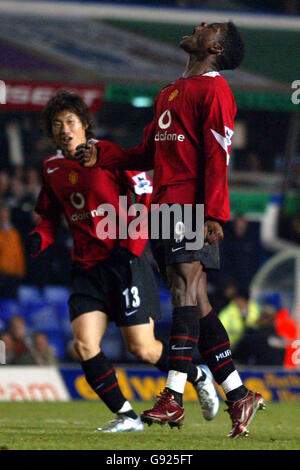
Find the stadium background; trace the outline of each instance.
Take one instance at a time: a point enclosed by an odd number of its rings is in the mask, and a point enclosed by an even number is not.
[[[38,258],[29,259],[23,249],[24,239],[37,220],[33,210],[39,189],[41,162],[53,149],[40,127],[41,109],[56,89],[69,87],[79,90],[90,104],[96,123],[96,135],[129,147],[140,141],[143,127],[151,120],[153,99],[160,88],[181,75],[185,61],[184,53],[177,48],[178,41],[196,22],[234,20],[240,28],[247,46],[245,60],[240,70],[225,74],[237,99],[238,110],[229,175],[232,220],[225,228],[225,240],[221,243],[222,270],[209,278],[209,295],[229,330],[237,362],[248,385],[262,392],[267,400],[300,400],[300,247],[300,135],[298,93],[300,74],[298,45],[300,38],[300,6],[297,0],[273,1],[222,1],[180,0],[160,2],[109,2],[92,1],[64,2],[30,2],[0,1],[0,78],[6,84],[6,103],[0,104],[0,337],[6,344],[6,366],[1,367],[0,400],[95,398],[83,379],[72,346],[67,306],[70,281],[70,253],[72,244],[66,225],[61,227],[56,243]],[[117,364],[120,382],[129,399],[151,400],[162,389],[164,377],[152,368],[146,368],[126,351],[118,329],[111,324],[103,342],[103,350]],[[171,307],[169,292],[158,278],[163,317],[156,327],[158,336],[166,336],[170,325]],[[186,399],[197,400],[191,386],[186,393]],[[24,365],[21,375],[17,366]]]

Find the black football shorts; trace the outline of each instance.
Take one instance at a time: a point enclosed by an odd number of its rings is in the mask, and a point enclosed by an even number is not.
[[[179,263],[190,263],[196,261],[200,261],[205,271],[214,270],[220,270],[219,244],[215,244],[211,245],[206,243],[199,249],[187,249],[186,245],[194,241],[188,239],[184,236],[185,224],[184,215],[184,211],[182,211],[182,218],[179,222],[181,225],[181,235],[176,232],[176,224],[178,224],[178,220],[174,221],[174,218],[170,217],[170,238],[163,238],[161,227],[159,233],[159,238],[157,239],[150,238],[152,251],[154,258],[163,274],[166,270],[166,266]],[[195,231],[194,219],[192,220],[193,230]],[[164,223],[161,218],[160,225]],[[151,223],[149,220],[149,226],[151,229]]]
[[[72,292],[69,301],[69,311],[71,322],[80,315],[93,311],[101,311],[108,315],[110,321],[114,321],[118,327],[149,323],[149,318],[159,319],[161,315],[158,286],[151,266],[144,254],[139,257],[129,254],[130,252],[124,248],[118,248],[112,252],[110,257],[100,262],[90,270],[83,270],[74,264],[72,278]]]

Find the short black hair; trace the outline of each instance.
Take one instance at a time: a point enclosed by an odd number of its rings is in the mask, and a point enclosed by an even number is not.
[[[218,70],[233,70],[238,67],[241,63],[244,57],[245,47],[244,42],[237,28],[232,21],[226,23],[227,27],[225,32],[222,33],[222,38],[220,39],[220,43],[223,48],[223,53],[216,56],[216,64]]]
[[[94,136],[93,130],[92,130],[94,126],[92,117],[88,107],[80,95],[73,91],[62,90],[58,90],[57,92],[47,103],[43,113],[43,118],[44,126],[48,136],[53,137],[52,132],[52,122],[56,115],[63,111],[68,110],[73,113],[77,115],[84,126],[86,126],[86,136],[88,140]]]

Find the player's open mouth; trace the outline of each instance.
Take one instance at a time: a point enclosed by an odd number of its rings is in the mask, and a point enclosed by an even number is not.
[[[70,142],[71,142],[72,138],[73,137],[65,136],[61,138],[61,142],[66,145]]]

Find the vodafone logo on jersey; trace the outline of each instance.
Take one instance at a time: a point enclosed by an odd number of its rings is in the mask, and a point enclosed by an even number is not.
[[[161,129],[166,129],[169,127],[170,127],[172,119],[171,114],[172,113],[168,110],[166,110],[160,117],[158,121],[158,124]]]
[[[82,194],[78,192],[73,192],[70,197],[71,204],[77,209],[81,209],[83,208],[85,204],[85,200]]]
[[[171,111],[169,110],[165,110],[161,115],[158,120],[158,125],[160,129],[164,130],[166,131],[164,132],[160,132],[160,131],[155,134],[155,141],[161,141],[159,142],[166,141],[177,141],[182,142],[185,140],[185,136],[183,134],[171,133],[167,131],[164,129],[169,129],[172,123],[172,118]]]
[[[76,222],[86,220],[103,215],[103,211],[100,204],[98,208],[91,211],[88,211],[77,213],[72,214],[71,217],[72,222]],[[70,201],[73,207],[74,207],[79,210],[83,209],[85,205],[85,199],[83,195],[81,193],[77,192],[73,192],[70,197]]]

